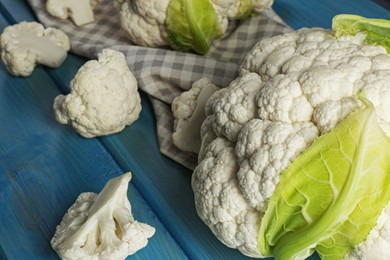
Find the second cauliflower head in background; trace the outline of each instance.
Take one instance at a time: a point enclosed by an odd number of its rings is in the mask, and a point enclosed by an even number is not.
[[[129,69],[124,55],[120,52],[109,49],[105,49],[98,54],[98,60],[92,60],[85,63],[79,70],[71,82],[71,93],[67,95],[60,95],[55,98],[53,107],[57,121],[63,124],[70,124],[81,135],[88,138],[113,134],[122,131],[126,126],[131,124],[138,119],[141,109],[141,100],[138,91],[137,81]]]
[[[113,0],[114,5],[118,11],[121,26],[131,41],[139,45],[153,47],[168,46],[181,51],[194,51],[201,54],[205,54],[208,50],[213,40],[221,36],[226,32],[229,20],[238,19],[243,19],[254,13],[259,13],[269,8],[272,4],[274,0],[190,0],[186,1],[180,0]]]

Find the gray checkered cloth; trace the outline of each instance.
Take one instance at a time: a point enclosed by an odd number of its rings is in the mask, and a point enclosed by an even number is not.
[[[239,67],[243,58],[255,43],[262,39],[287,32],[291,30],[271,9],[263,13],[240,22],[238,21],[230,22],[227,33],[221,39],[215,40],[206,56],[176,51],[165,48],[150,48],[133,45],[126,37],[119,24],[119,18],[110,0],[104,0],[95,12],[95,22],[78,28],[69,20],[61,20],[48,14],[45,9],[45,0],[27,0],[36,14],[39,21],[47,27],[53,27],[61,29],[69,36],[71,43],[71,52],[90,59],[95,59],[98,52],[105,48],[115,49],[125,54],[129,67],[137,79],[141,90],[148,94],[153,105],[157,123],[157,132],[161,153],[190,169],[196,166],[197,158],[195,154],[184,152],[175,147],[172,140],[173,120],[170,105],[175,97],[192,86],[193,82],[203,77],[209,78],[216,86],[225,87],[237,76]]]

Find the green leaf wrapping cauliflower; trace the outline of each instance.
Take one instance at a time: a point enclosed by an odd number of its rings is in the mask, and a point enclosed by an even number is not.
[[[118,11],[121,26],[131,41],[139,45],[152,47],[165,46],[169,46],[182,51],[188,51],[192,50],[201,54],[205,54],[208,50],[213,40],[223,35],[227,31],[228,20],[244,18],[253,12],[261,12],[269,8],[272,4],[274,0],[164,0],[113,0],[114,5]]]
[[[371,103],[362,96],[362,100],[366,107],[353,112],[328,133],[320,137],[291,164],[283,173],[262,220],[258,238],[260,250],[264,255],[274,255],[276,259],[305,259],[316,250],[323,259],[343,259],[358,244],[366,240],[367,235],[376,224],[378,217],[383,209],[390,201],[390,148],[390,138],[383,132],[378,123],[376,113]],[[361,257],[372,259],[377,257],[370,254],[363,253]],[[375,246],[373,251],[377,252],[379,248]],[[360,254],[360,250],[356,250],[354,254]]]
[[[335,31],[318,28],[304,28],[294,32],[263,40],[254,46],[243,62],[239,76],[229,86],[214,93],[206,107],[207,117],[201,128],[202,145],[199,154],[199,163],[192,176],[192,185],[198,214],[220,241],[230,247],[240,250],[243,254],[254,257],[264,257],[258,243],[258,233],[272,197],[279,183],[282,174],[303,151],[310,147],[317,138],[329,132],[353,111],[359,111],[366,106],[359,100],[358,93],[363,92],[368,101],[373,104],[380,128],[390,137],[390,56],[384,47],[366,44],[366,34],[342,35],[336,38]],[[348,251],[347,258],[358,259],[369,259],[378,255],[386,259],[390,258],[390,203],[386,207],[380,210],[381,214],[364,242],[358,244]],[[309,248],[305,257],[313,252]],[[283,217],[283,212],[277,212]]]

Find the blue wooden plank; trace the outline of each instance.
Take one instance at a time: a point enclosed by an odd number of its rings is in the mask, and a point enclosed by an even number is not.
[[[49,242],[66,209],[70,206],[81,192],[88,191],[98,192],[109,179],[124,172],[97,139],[86,139],[74,134],[72,130],[64,127],[56,122],[52,114],[52,104],[54,97],[61,93],[52,79],[42,67],[37,67],[33,74],[27,78],[13,77],[8,74],[2,63],[0,69],[0,187],[0,206],[2,214],[0,221],[0,242],[2,254],[11,259],[57,259],[56,255],[50,246]],[[170,259],[187,257],[165,228],[150,206],[142,197],[132,182],[129,186],[129,197],[132,201],[133,211],[136,218],[157,228],[157,232],[151,240],[149,246],[135,255],[133,259],[156,259],[161,257]],[[4,28],[8,24],[4,17],[0,17],[0,27]]]
[[[51,98],[58,94],[58,90],[50,90],[50,80],[43,80],[43,76],[35,72],[31,79],[36,80],[39,84],[13,78],[5,80],[4,74],[0,74],[0,78],[4,84],[0,89],[1,96],[0,101],[1,105],[0,122],[8,122],[1,125],[0,131],[2,135],[0,146],[1,165],[0,169],[1,197],[0,203],[3,216],[0,221],[1,244],[6,255],[11,259],[26,259],[30,257],[46,259],[55,256],[48,243],[65,210],[71,205],[79,193],[85,191],[99,191],[108,179],[123,172],[98,141],[81,138],[71,132],[64,131],[53,119],[51,115]],[[185,257],[180,248],[170,236],[146,202],[142,198],[132,183],[129,189],[129,197],[134,199],[133,208],[135,216],[140,220],[155,226],[158,230],[150,245],[135,257],[142,259],[149,257]],[[41,95],[42,89],[45,89],[45,95]]]
[[[316,27],[331,28],[331,23],[332,19],[336,14],[345,13],[357,14],[368,17],[374,17],[386,19],[390,19],[390,12],[376,3],[370,0],[356,0],[352,1],[348,0],[330,0],[326,1],[320,0],[313,0],[309,1],[303,0],[275,0],[273,7],[276,12],[283,18],[285,22],[295,29],[298,29],[304,27]]]

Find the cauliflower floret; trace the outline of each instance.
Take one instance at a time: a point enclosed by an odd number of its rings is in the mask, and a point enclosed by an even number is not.
[[[94,21],[94,15],[93,10],[100,4],[101,0],[48,0],[46,3],[46,10],[53,16],[57,17],[61,19],[66,19],[71,18],[72,21],[78,26],[84,25],[90,23]]]
[[[61,30],[49,27],[45,29],[42,24],[35,22],[28,22],[24,21],[5,28],[0,37],[1,51],[1,57],[9,72],[15,76],[23,76],[25,77],[30,76],[37,64],[41,64],[49,67],[56,68],[60,66],[65,59],[70,48],[70,43],[66,34]]]
[[[251,206],[260,212],[265,212],[268,201],[274,192],[281,173],[303,150],[311,144],[318,135],[318,131],[314,124],[310,122],[301,122],[290,123],[266,121],[258,119],[253,119],[244,126],[239,134],[236,146],[236,155],[241,167],[237,173],[237,177],[243,194]]]
[[[192,187],[194,191],[202,191],[200,192],[195,192],[195,204],[197,212],[200,217],[209,227],[216,236],[225,244],[230,247],[238,248],[247,255],[257,257],[261,256],[257,249],[257,233],[259,222],[261,217],[248,203],[242,195],[239,186],[237,178],[237,172],[239,168],[237,163],[233,144],[224,138],[217,138],[208,145],[203,159],[197,168],[197,173],[192,180]]]
[[[268,202],[278,184],[281,172],[304,150],[319,136],[329,131],[351,112],[362,107],[357,94],[363,92],[369,101],[374,105],[380,125],[387,135],[390,136],[390,88],[388,84],[390,80],[390,56],[383,47],[364,44],[365,35],[360,33],[354,36],[345,36],[335,37],[333,31],[319,28],[305,28],[293,32],[260,41],[248,54],[241,65],[239,76],[226,88],[215,93],[206,105],[207,117],[201,128],[201,146],[198,158],[199,162],[192,176],[192,184],[198,213],[203,220],[223,243],[239,250],[246,255],[255,256],[260,254],[258,247],[247,246],[244,251],[243,241],[235,239],[242,225],[249,229],[248,225],[253,225],[252,230],[258,230],[258,223],[253,223],[246,213],[254,214],[259,222],[267,207]],[[214,207],[204,208],[212,202],[210,193],[231,185],[234,180],[235,185],[234,196],[218,199],[218,192]],[[216,212],[224,212],[226,208],[240,208],[233,203],[242,203],[243,207],[234,216],[242,216],[240,221],[214,217]],[[213,154],[216,145],[221,145],[220,149],[228,149],[229,152]],[[358,246],[354,255],[364,255],[364,246]],[[376,229],[387,232],[380,220]],[[213,181],[204,178],[206,173],[213,176]],[[228,172],[232,172],[229,178],[219,179]],[[368,236],[366,244],[373,243],[373,238]],[[224,225],[224,230],[215,227]],[[247,242],[249,246],[256,242]],[[381,233],[382,238],[387,236]],[[228,148],[224,148],[228,142]]]
[[[178,148],[184,151],[198,153],[201,145],[200,132],[201,125],[206,116],[205,111],[206,102],[213,93],[219,89],[218,87],[213,84],[206,78],[203,78],[195,82],[194,82],[191,89],[184,92],[173,100],[172,105],[172,112],[174,119],[174,133],[172,134],[173,142]]]
[[[127,196],[128,184],[132,177],[131,173],[126,173],[110,180],[99,194],[88,192],[81,193],[74,203],[68,210],[61,222],[57,227],[51,242],[52,247],[62,259],[100,259],[104,260],[115,259],[119,260],[133,254],[147,245],[148,241],[155,233],[155,229],[149,225],[138,222],[133,217],[131,211],[131,206]]]
[[[98,56],[98,60],[91,60],[84,64],[79,70],[71,82],[71,93],[67,95],[60,95],[55,98],[53,107],[57,121],[63,124],[71,124],[76,131],[81,135],[88,138],[98,136],[108,135],[119,132],[127,125],[131,124],[138,119],[141,109],[141,100],[138,92],[137,81],[128,68],[125,57],[122,53],[108,49],[104,49]]]
[[[323,134],[329,131],[335,127],[340,118],[344,118],[353,111],[361,107],[361,103],[357,98],[353,97],[347,97],[337,101],[331,101],[325,102],[318,106],[315,111],[313,115],[313,120],[318,127],[321,134]]]
[[[273,78],[264,84],[257,94],[257,104],[259,117],[265,120],[277,121],[290,123],[295,122],[301,122],[310,121],[313,113],[313,108],[303,93],[300,84],[295,80],[289,77],[289,75],[278,75]]]
[[[209,102],[208,109],[213,111],[213,113],[219,115],[213,117],[213,128],[217,135],[223,135],[229,140],[235,142],[238,134],[242,127],[256,115],[256,100],[255,98],[258,91],[262,86],[261,78],[256,73],[250,73],[233,81],[230,85],[229,91],[219,92],[220,97],[213,102]]]

